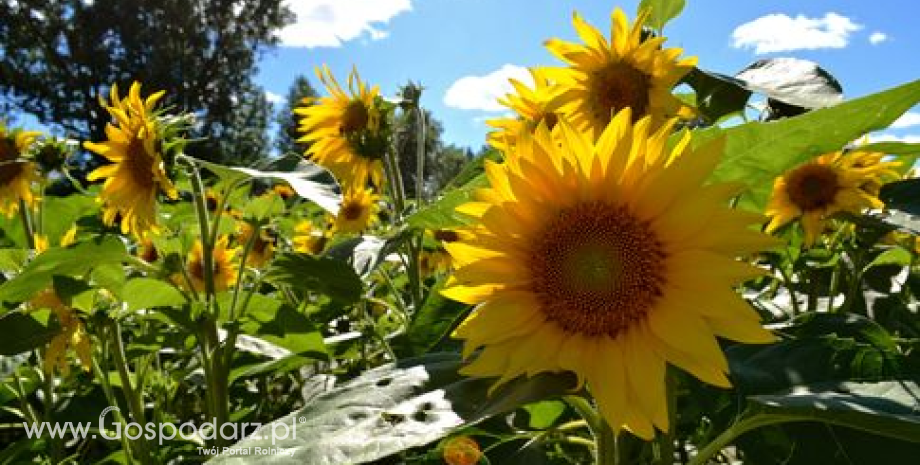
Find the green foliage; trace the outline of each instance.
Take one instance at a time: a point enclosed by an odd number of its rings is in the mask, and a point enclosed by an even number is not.
[[[638,11],[649,10],[650,14],[646,22],[647,25],[659,32],[662,31],[666,23],[680,15],[685,6],[685,0],[642,0],[638,7]]]
[[[320,292],[343,304],[355,303],[360,299],[363,288],[363,283],[355,273],[354,269],[345,263],[328,257],[318,257],[306,254],[290,253],[279,256],[274,262],[266,278],[270,282],[287,286],[297,291],[310,292]]]

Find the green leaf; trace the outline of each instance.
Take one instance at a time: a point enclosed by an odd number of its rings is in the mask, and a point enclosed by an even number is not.
[[[532,402],[569,393],[576,387],[576,378],[570,374],[540,374],[530,378],[521,377],[510,382],[489,396],[488,391],[494,379],[465,378],[457,373],[460,363],[457,354],[434,354],[422,358],[405,360],[373,369],[350,381],[316,397],[300,410],[266,425],[250,437],[236,444],[233,448],[272,447],[288,449],[293,456],[276,455],[273,462],[289,464],[312,463],[328,465],[364,463],[374,461],[410,448],[421,446],[441,439],[458,427],[472,424]],[[225,454],[213,459],[213,463],[255,463],[259,458]],[[284,425],[290,433],[284,436]]]
[[[758,60],[738,73],[735,78],[743,82],[746,88],[787,104],[806,109],[830,107],[841,102],[843,97],[841,85],[832,75],[815,63],[807,60],[783,57]]]
[[[17,311],[0,316],[0,326],[7,336],[0,338],[0,354],[9,356],[18,354],[44,346],[61,330],[56,323],[49,323],[48,317],[50,312],[46,311],[25,313]]]
[[[840,104],[833,107],[815,110],[799,116],[770,122],[754,122],[726,129],[712,128],[696,131],[692,143],[697,147],[723,135],[726,139],[725,155],[710,179],[714,181],[738,181],[746,183],[750,188],[750,196],[743,201],[745,207],[761,211],[769,198],[774,178],[800,163],[825,153],[840,150],[847,144],[866,133],[884,128],[920,101],[920,81],[915,81],[895,88]]]
[[[566,405],[562,401],[554,400],[546,400],[524,406],[524,410],[528,411],[529,417],[529,426],[534,429],[545,429],[550,427],[559,419],[566,409]]]
[[[244,309],[246,317],[240,327],[243,333],[287,350],[294,354],[312,357],[315,361],[328,359],[324,342],[321,334],[306,316],[278,300],[259,294],[254,294],[250,300],[248,308]]]
[[[140,310],[158,307],[181,307],[187,302],[182,293],[173,286],[157,279],[140,277],[128,280],[123,289],[123,300],[127,306],[127,312],[136,312]]]
[[[871,143],[858,146],[859,151],[875,152],[879,152],[892,155],[920,155],[920,143],[888,142],[879,142],[875,143]]]
[[[118,264],[127,260],[128,256],[123,242],[115,237],[100,237],[93,240],[81,242],[71,247],[51,249],[41,254],[28,264],[22,272],[11,280],[0,285],[0,301],[7,302],[23,302],[39,291],[51,285],[53,276],[76,276],[83,275],[99,265],[108,264]]]
[[[645,24],[658,31],[662,31],[666,23],[675,18],[682,12],[685,6],[685,0],[642,0],[639,5],[638,11],[649,9],[650,13],[648,18]]]
[[[273,283],[287,285],[294,289],[322,293],[343,304],[349,304],[357,302],[363,293],[363,284],[353,268],[345,262],[328,257],[318,257],[307,254],[289,253],[277,256],[266,276],[266,280]]]
[[[685,76],[684,81],[695,90],[696,106],[704,120],[710,124],[715,124],[723,118],[743,111],[752,93],[744,87],[744,83],[734,78],[717,73],[702,70],[695,68]]]
[[[313,202],[333,215],[337,214],[342,197],[337,193],[338,187],[335,183],[325,183],[312,180],[318,178],[332,178],[331,174],[325,169],[320,166],[305,160],[300,161],[294,171],[290,172],[272,171],[261,171],[249,168],[239,167],[230,167],[188,157],[198,164],[213,172],[226,182],[235,183],[251,178],[275,179],[287,182],[298,195]]]
[[[911,253],[902,247],[893,247],[886,250],[874,258],[864,269],[864,271],[876,266],[892,265],[903,266],[909,265],[911,261]]]
[[[909,442],[920,442],[920,386],[917,382],[905,380],[870,383],[847,382],[836,384],[825,384],[803,387],[786,394],[776,395],[761,395],[749,397],[754,413],[766,415],[775,415],[787,417],[789,421],[818,421],[852,428]]]
[[[472,200],[476,189],[488,186],[488,181],[483,174],[461,187],[447,193],[437,201],[411,215],[407,220],[409,225],[416,228],[429,229],[444,229],[454,227],[468,223],[469,219],[455,211],[457,207]]]
[[[913,215],[920,215],[920,179],[915,178],[887,183],[880,188],[879,199],[883,201],[888,209],[897,210]]]
[[[446,338],[451,330],[459,324],[469,311],[470,306],[443,297],[440,292],[446,281],[446,277],[431,288],[427,298],[419,311],[415,313],[404,336],[397,341],[405,343],[399,346],[408,356],[417,356],[425,354],[437,346],[439,342]]]

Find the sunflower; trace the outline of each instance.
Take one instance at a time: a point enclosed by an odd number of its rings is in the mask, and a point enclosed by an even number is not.
[[[423,250],[419,253],[418,261],[421,275],[425,277],[440,273],[446,272],[450,269],[451,263],[450,255],[446,253],[446,249],[438,248],[437,249]]]
[[[486,161],[485,170],[491,186],[476,193],[478,201],[462,205],[457,211],[470,217],[473,223],[461,241],[443,244],[452,257],[455,271],[442,292],[445,296],[477,307],[453,334],[464,341],[465,374],[481,377],[501,376],[492,389],[524,373],[573,371],[595,397],[600,411],[615,431],[625,427],[644,439],[654,436],[654,426],[663,431],[669,429],[665,391],[665,367],[668,362],[713,385],[728,387],[728,365],[715,336],[751,343],[772,342],[773,336],[760,325],[758,315],[731,287],[762,274],[761,270],[734,258],[775,245],[776,240],[748,226],[762,220],[761,216],[730,209],[727,203],[741,190],[737,184],[702,185],[721,157],[722,140],[691,150],[689,133],[671,149],[666,148],[673,121],[650,133],[651,118],[642,118],[633,127],[630,109],[619,112],[597,141],[561,121],[562,138],[554,139],[544,125],[531,137],[521,138],[514,154],[503,165]]]
[[[317,70],[317,75],[331,95],[320,99],[316,102],[309,100],[304,101],[306,106],[294,109],[294,113],[301,116],[298,130],[305,134],[297,141],[310,145],[306,155],[330,170],[345,184],[364,188],[369,180],[379,188],[383,182],[383,158],[387,145],[382,127],[386,117],[382,112],[379,104],[378,87],[369,87],[361,81],[355,69],[349,76],[349,94],[344,91],[326,66]]]
[[[238,244],[244,248],[252,239],[253,241],[252,247],[247,255],[246,260],[246,264],[253,267],[258,268],[264,267],[271,259],[274,253],[274,248],[275,240],[267,230],[260,228],[257,235],[253,240],[253,225],[244,221],[239,223],[238,234]]]
[[[38,180],[35,163],[22,159],[24,155],[40,133],[35,131],[9,130],[0,122],[0,213],[11,217],[19,210],[19,201],[22,200],[27,206],[31,206],[35,200],[32,190],[32,184]]]
[[[617,8],[612,14],[613,27],[610,44],[600,31],[585,22],[578,14],[574,15],[573,24],[584,45],[553,39],[547,41],[546,46],[554,55],[572,66],[564,68],[550,68],[547,76],[568,89],[565,95],[570,102],[563,109],[575,126],[596,136],[604,130],[614,113],[625,107],[631,108],[634,122],[645,116],[651,116],[653,129],[682,112],[682,104],[670,91],[696,64],[696,57],[679,59],[682,49],[663,49],[664,37],[643,37],[642,27],[649,12],[643,12],[631,27],[623,11]]]
[[[85,372],[92,371],[92,346],[84,325],[74,310],[63,303],[52,288],[48,288],[35,295],[29,302],[29,306],[33,309],[47,308],[54,314],[60,326],[61,331],[53,337],[45,350],[43,364],[44,371],[49,374],[59,371],[66,376],[70,369],[66,356],[69,349],[75,352]]]
[[[327,235],[315,228],[312,222],[308,220],[303,220],[296,225],[292,242],[294,252],[317,254],[321,253],[328,241]]]
[[[236,284],[238,268],[234,261],[238,248],[228,248],[228,236],[221,236],[214,245],[212,255],[214,288],[215,292],[226,290]],[[202,243],[197,239],[187,257],[187,272],[194,290],[202,293],[205,289],[205,269]]]
[[[856,214],[867,208],[881,208],[885,205],[877,197],[883,181],[897,178],[898,174],[894,169],[899,163],[883,161],[883,154],[867,152],[832,152],[818,157],[814,160],[799,166],[775,179],[772,195],[765,213],[771,218],[766,231],[771,233],[794,220],[799,218],[805,234],[805,245],[811,247],[825,229],[826,222],[832,215],[845,212]]]
[[[494,119],[485,122],[497,130],[488,133],[488,142],[497,149],[504,151],[512,149],[518,134],[523,131],[531,132],[541,123],[547,125],[549,129],[553,129],[560,117],[559,108],[567,102],[564,95],[566,88],[559,86],[551,85],[541,69],[529,68],[535,85],[533,89],[514,79],[509,80],[517,93],[508,95],[498,101],[514,111],[517,116]]]
[[[360,233],[371,225],[375,219],[375,215],[378,209],[377,201],[379,200],[379,196],[373,193],[370,189],[358,188],[353,188],[348,190],[344,193],[342,202],[338,213],[335,219],[334,228],[336,232],[351,233]]]
[[[91,181],[105,179],[99,200],[104,204],[103,220],[108,225],[113,225],[119,215],[122,234],[132,233],[139,238],[145,231],[157,231],[156,206],[156,196],[161,191],[171,198],[177,198],[177,191],[166,175],[159,137],[160,125],[154,112],[155,105],[165,95],[162,90],[142,100],[140,83],[134,81],[126,98],[120,99],[117,85],[112,85],[109,104],[100,98],[102,104],[115,120],[116,124],[107,124],[106,129],[107,141],[99,143],[85,142],[83,147],[104,157],[113,163],[96,169],[86,178]]]

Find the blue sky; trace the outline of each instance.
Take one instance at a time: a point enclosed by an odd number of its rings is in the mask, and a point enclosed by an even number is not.
[[[632,19],[639,1],[606,2],[587,0],[288,0],[298,16],[297,23],[282,32],[282,46],[264,55],[257,80],[277,103],[298,74],[307,75],[318,90],[323,91],[312,70],[325,62],[342,81],[354,64],[365,81],[379,85],[385,95],[393,95],[400,85],[411,79],[427,87],[422,102],[444,124],[444,141],[476,148],[483,144],[487,127],[483,120],[505,113],[493,100],[506,91],[506,76],[520,74],[524,67],[559,64],[541,44],[550,37],[577,40],[571,21],[574,10],[602,31],[609,31],[611,10],[619,5]],[[847,98],[857,97],[920,78],[920,61],[917,56],[920,34],[915,24],[920,8],[913,0],[842,1],[812,0],[807,2],[787,0],[729,2],[722,0],[688,0],[684,13],[665,28],[669,46],[683,48],[685,55],[698,55],[701,68],[732,75],[757,59],[771,57],[794,57],[815,61],[837,77],[842,84]],[[882,137],[920,143],[920,111],[914,109]]]

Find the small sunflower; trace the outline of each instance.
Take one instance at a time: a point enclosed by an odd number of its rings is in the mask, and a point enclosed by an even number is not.
[[[226,290],[236,284],[238,268],[234,260],[238,252],[238,248],[228,248],[228,236],[221,236],[214,245],[212,254],[213,264],[213,276],[215,292]],[[205,291],[205,269],[202,243],[197,239],[187,257],[187,271],[193,287],[196,291],[201,292]]]
[[[435,249],[420,251],[418,260],[421,276],[427,277],[432,275],[446,272],[450,269],[451,263],[451,258],[444,248],[439,248]]]
[[[259,228],[258,234],[254,240],[252,239],[254,233],[253,226],[249,223],[244,221],[239,223],[237,244],[241,247],[246,247],[250,240],[254,242],[246,258],[246,264],[256,268],[262,268],[270,261],[274,253],[274,248],[275,240],[266,229]]]
[[[554,138],[543,125],[532,138],[522,138],[506,164],[486,163],[485,170],[491,186],[478,192],[476,201],[457,208],[474,221],[461,241],[443,244],[452,257],[455,271],[442,292],[445,296],[477,307],[453,334],[464,341],[464,357],[473,359],[462,372],[478,377],[499,377],[496,387],[518,376],[569,370],[588,386],[607,422],[618,432],[623,426],[642,438],[652,438],[655,427],[665,432],[669,428],[665,390],[665,368],[668,362],[716,386],[729,387],[727,362],[715,337],[760,344],[775,339],[761,326],[758,314],[733,290],[733,286],[764,273],[735,258],[774,246],[778,241],[752,228],[762,217],[729,208],[729,200],[740,192],[738,184],[703,185],[722,155],[722,140],[691,150],[689,133],[671,149],[667,148],[674,122],[650,133],[650,117],[641,118],[634,126],[629,108],[618,113],[597,141],[561,121],[562,138]]]
[[[358,188],[348,189],[344,194],[338,214],[335,219],[334,227],[335,231],[345,233],[360,233],[366,229],[374,222],[376,213],[378,209],[377,201],[379,200],[379,196],[373,193],[370,189]]]
[[[664,37],[643,37],[643,25],[649,12],[643,12],[631,27],[623,10],[617,9],[612,14],[612,35],[609,43],[602,33],[575,14],[573,24],[584,45],[553,39],[547,41],[546,46],[554,55],[572,66],[565,68],[553,68],[547,71],[549,77],[568,89],[565,95],[571,101],[563,109],[577,128],[592,133],[595,137],[602,132],[615,113],[624,108],[631,108],[634,122],[645,116],[651,116],[653,130],[669,118],[681,114],[682,104],[672,93],[672,88],[696,65],[696,57],[679,59],[682,49],[663,49]]]
[[[103,220],[108,225],[113,225],[119,216],[122,233],[141,236],[145,231],[157,231],[156,196],[161,191],[171,198],[177,198],[177,190],[166,175],[159,137],[160,125],[154,112],[157,103],[164,95],[163,90],[143,99],[140,95],[141,85],[134,81],[125,99],[120,98],[117,85],[112,85],[109,104],[100,98],[102,104],[115,120],[115,124],[108,124],[106,128],[107,142],[85,142],[83,147],[113,162],[91,172],[87,178],[91,181],[105,179],[99,200],[104,204]]]
[[[308,220],[303,220],[296,225],[292,242],[294,252],[314,254],[315,255],[321,253],[328,241],[327,235],[322,231],[315,228],[312,222]]]
[[[509,80],[517,93],[508,95],[498,101],[515,112],[517,116],[488,120],[487,124],[496,129],[488,134],[488,142],[497,149],[504,151],[511,150],[520,132],[525,131],[532,132],[541,123],[545,124],[551,131],[560,118],[559,110],[568,100],[564,98],[566,88],[550,84],[543,71],[536,68],[529,69],[534,81],[533,89],[514,79]]]
[[[22,200],[27,206],[31,206],[36,199],[32,191],[32,184],[37,181],[38,177],[35,164],[22,158],[40,133],[33,131],[9,130],[0,122],[0,213],[11,217],[19,210],[19,201]]]
[[[345,184],[363,188],[369,181],[379,188],[383,182],[383,157],[387,148],[383,127],[386,116],[380,109],[378,87],[369,87],[361,81],[355,69],[349,76],[349,93],[344,91],[326,66],[317,70],[317,75],[331,95],[315,101],[308,101],[309,105],[295,109],[294,113],[301,116],[298,130],[305,134],[297,141],[310,145],[306,155],[331,171]]]
[[[148,263],[152,263],[158,260],[160,256],[159,252],[153,240],[149,235],[146,235],[139,239],[136,248],[135,255]]]
[[[827,220],[835,214],[845,212],[857,214],[868,208],[881,208],[885,205],[877,197],[883,181],[897,178],[898,174],[894,169],[899,163],[883,161],[883,154],[866,152],[833,152],[818,157],[814,160],[797,167],[775,180],[772,195],[765,214],[771,218],[766,231],[771,233],[794,220],[799,218],[805,234],[805,245],[811,247],[824,230]]]

